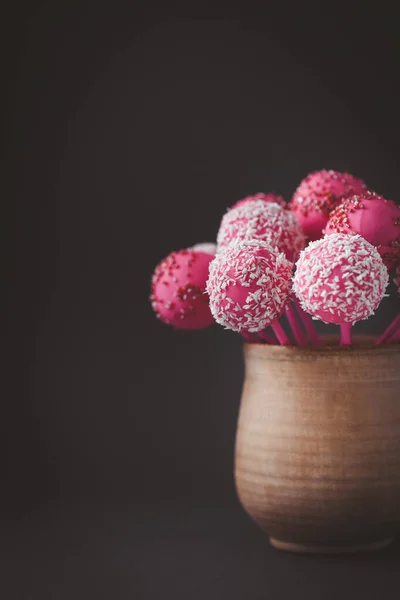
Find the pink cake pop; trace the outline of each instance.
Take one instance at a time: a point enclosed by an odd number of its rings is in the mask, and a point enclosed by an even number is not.
[[[190,250],[202,252],[215,256],[217,250],[217,246],[215,243],[207,242],[202,242],[204,243],[199,243],[188,249]]]
[[[287,208],[287,204],[282,196],[274,193],[266,193],[268,194],[260,193],[256,193],[256,194],[248,196],[240,200],[232,206],[232,209],[237,208],[244,205],[251,201],[256,200],[261,200],[266,203],[275,203],[283,208]]]
[[[341,324],[342,344],[346,345],[351,343],[351,327],[356,321],[366,319],[372,315],[384,296],[388,281],[388,272],[376,248],[359,235],[333,234],[311,243],[301,252],[294,278],[294,290],[304,310],[323,322]]]
[[[263,241],[255,240],[236,240],[228,247],[217,255],[210,265],[209,272],[209,277],[206,288],[210,298],[210,308],[215,320],[224,327],[239,332],[260,332],[268,326],[272,327],[280,343],[290,343],[277,320],[281,317],[288,303],[292,285],[291,281],[293,265],[285,258],[284,254],[274,250]]]
[[[314,241],[320,238],[328,220],[330,212],[339,204],[344,197],[358,193],[362,193],[367,190],[366,186],[362,180],[358,179],[347,173],[343,173],[331,170],[319,170],[311,173],[302,181],[296,190],[290,204],[290,208],[297,216],[303,228],[304,233],[310,241]]]
[[[152,307],[161,321],[178,329],[195,330],[208,327],[214,322],[209,306],[209,300],[205,291],[209,265],[213,258],[210,254],[185,249],[177,252],[173,252],[156,267],[152,279],[152,291],[151,295]]]
[[[400,207],[393,202],[382,197],[373,192],[367,191],[361,195],[357,195],[344,199],[341,203],[331,214],[325,230],[326,234],[337,233],[359,234],[377,248],[386,266],[390,270],[396,266],[400,259]]]
[[[234,241],[254,239],[266,242],[270,246],[285,254],[286,258],[293,262],[297,259],[300,250],[304,247],[305,239],[298,221],[295,215],[274,203],[267,203],[262,200],[254,200],[246,203],[225,213],[217,237],[218,253]]]

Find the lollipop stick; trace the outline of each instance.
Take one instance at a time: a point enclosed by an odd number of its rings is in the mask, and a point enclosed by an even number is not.
[[[351,342],[351,337],[352,325],[349,323],[344,323],[340,325],[341,336],[340,345],[344,346],[351,345],[352,341]]]
[[[264,330],[258,332],[258,337],[267,343],[275,345],[276,342],[275,339]]]
[[[377,346],[378,345],[386,343],[390,343],[393,333],[394,335],[400,326],[400,315],[398,315],[392,322],[378,339],[376,342]]]
[[[391,338],[389,343],[396,343],[400,342],[400,326]]]
[[[293,306],[290,303],[286,309],[286,316],[290,326],[293,332],[294,337],[299,347],[300,346],[307,346],[307,340],[298,322]]]
[[[258,340],[256,335],[252,333],[245,331],[240,332],[240,334],[244,339],[247,343],[257,343]]]
[[[302,309],[300,304],[296,296],[293,300],[296,307],[298,314],[303,325],[306,331],[312,346],[316,346],[317,347],[322,345],[322,342],[319,336],[314,327],[311,317]]]
[[[291,343],[289,339],[283,329],[280,323],[277,320],[272,323],[271,322],[271,327],[278,340],[281,345],[290,345]]]

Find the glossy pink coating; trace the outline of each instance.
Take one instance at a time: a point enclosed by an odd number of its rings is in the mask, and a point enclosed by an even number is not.
[[[209,265],[213,258],[212,254],[185,249],[177,252],[173,252],[162,261],[155,269],[152,279],[151,303],[154,310],[161,321],[178,329],[194,330],[206,328],[214,322],[209,306],[209,299],[205,289],[208,276]]]
[[[400,261],[400,207],[393,202],[371,191],[359,195],[355,195],[345,199],[341,203],[331,214],[325,230],[326,234],[338,233],[359,234],[377,248],[385,264],[389,270],[396,268]]]
[[[310,173],[300,184],[296,190],[290,203],[289,207],[297,216],[302,226],[304,233],[309,241],[314,241],[321,238],[324,229],[328,221],[330,213],[341,201],[345,197],[366,191],[367,187],[363,181],[349,174],[331,170],[321,170]]]

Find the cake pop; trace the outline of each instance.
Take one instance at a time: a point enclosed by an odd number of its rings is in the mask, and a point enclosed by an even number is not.
[[[195,330],[208,327],[214,322],[209,306],[209,300],[205,291],[209,265],[214,257],[207,253],[184,249],[177,252],[173,252],[156,267],[152,279],[152,288],[151,297],[152,307],[161,321],[178,329]]]
[[[210,308],[215,320],[221,325],[236,332],[262,332],[267,326],[271,326],[281,344],[290,343],[281,326],[277,321],[283,314],[288,303],[292,285],[291,281],[293,264],[285,258],[284,254],[273,249],[264,242],[259,240],[235,240],[226,248],[218,254],[210,264],[209,275],[206,288],[210,298]]]
[[[309,241],[314,241],[320,238],[328,220],[330,212],[347,196],[365,192],[367,188],[365,184],[362,180],[356,178],[349,174],[331,170],[319,170],[311,173],[302,181],[296,190],[290,203],[289,207],[297,216]]]
[[[193,247],[189,248],[189,250],[204,252],[212,255],[215,256],[217,248],[217,244],[209,242],[205,242],[203,243],[199,243],[194,245]]]
[[[331,234],[320,240],[310,243],[306,249],[301,252],[294,278],[294,291],[304,309],[316,318],[327,323],[334,323],[341,326],[341,344],[346,345],[351,344],[351,326],[359,320],[366,319],[372,315],[384,296],[388,281],[388,271],[375,247],[359,235]]]
[[[287,259],[293,262],[297,259],[300,250],[304,247],[305,239],[299,223],[295,215],[274,203],[267,203],[262,200],[253,200],[229,211],[223,217],[217,238],[218,253],[234,241],[254,239],[262,241],[284,253]]]
[[[378,345],[382,344],[386,344],[400,341],[400,313],[391,323],[386,329],[383,334],[379,337],[376,343]],[[398,293],[400,294],[400,264],[397,267],[395,276],[393,280],[397,288]]]
[[[400,259],[400,207],[393,202],[373,192],[367,192],[344,199],[341,203],[331,214],[325,230],[326,234],[339,233],[359,234],[377,248],[386,266],[390,270],[396,266]]]
[[[266,203],[275,203],[283,208],[287,208],[287,204],[282,196],[274,193],[266,193],[268,194],[260,193],[256,193],[256,194],[248,196],[240,200],[233,205],[231,209],[234,209],[244,205],[251,201],[257,200],[261,200]]]

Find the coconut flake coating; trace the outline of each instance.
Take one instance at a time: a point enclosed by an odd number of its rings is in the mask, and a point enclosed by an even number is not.
[[[316,318],[325,322],[339,324],[356,322],[370,317],[379,305],[384,295],[389,279],[388,272],[376,248],[359,235],[333,234],[311,243],[301,252],[294,278],[294,291],[304,309]]]
[[[321,238],[323,230],[327,223],[331,211],[340,203],[342,199],[351,195],[363,193],[367,190],[365,183],[361,180],[347,173],[343,173],[332,170],[321,170],[310,173],[300,184],[296,190],[290,203],[290,210],[296,214],[303,228],[305,234],[310,241],[314,241]]]
[[[152,279],[152,289],[150,298],[154,310],[161,321],[179,329],[194,330],[200,329],[210,326],[214,321],[209,306],[209,299],[205,291],[208,274],[208,267],[214,256],[207,253],[184,249],[177,252],[173,252],[168,256],[156,267]]]
[[[284,253],[287,259],[293,262],[297,260],[300,250],[305,246],[305,238],[299,222],[294,214],[275,203],[267,203],[262,200],[253,200],[229,211],[223,217],[217,238],[218,252],[230,245],[235,240],[256,240],[265,242],[274,249]]]
[[[341,203],[331,214],[325,230],[326,234],[336,233],[359,234],[377,248],[386,266],[390,270],[396,267],[400,260],[400,207],[393,202],[373,192],[369,191],[361,195],[355,195],[345,199]]]
[[[255,240],[242,241],[236,240],[228,247],[217,255],[210,264],[209,275],[206,288],[210,298],[210,308],[215,320],[224,327],[238,332],[244,331],[253,332],[261,331],[282,315],[288,303],[292,287],[292,278],[293,264],[285,258],[284,254],[274,250],[264,242]]]
[[[239,201],[233,205],[231,209],[233,209],[248,203],[248,202],[256,200],[261,200],[267,203],[275,203],[283,208],[287,208],[287,203],[282,196],[274,193],[255,193],[257,194],[247,196]]]

